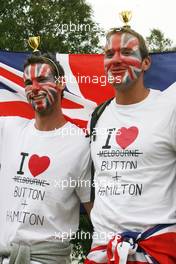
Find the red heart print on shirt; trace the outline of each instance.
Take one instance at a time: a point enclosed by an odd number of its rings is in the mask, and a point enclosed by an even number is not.
[[[46,156],[39,157],[37,154],[35,154],[31,156],[29,160],[28,166],[30,171],[34,178],[35,177],[37,176],[46,170],[49,166],[50,162],[50,159]]]
[[[118,130],[116,136],[116,141],[119,146],[123,149],[127,148],[130,144],[134,142],[137,137],[139,132],[137,127],[133,127],[135,126],[129,128],[123,127],[119,129]]]

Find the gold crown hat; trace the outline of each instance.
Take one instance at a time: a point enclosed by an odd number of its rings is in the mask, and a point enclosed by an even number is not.
[[[33,49],[33,53],[39,52],[38,48],[40,44],[40,36],[31,36],[30,38],[29,36],[28,42],[29,46]]]
[[[40,46],[40,40],[41,42],[40,36],[32,36],[28,38],[28,42],[29,46],[33,49],[33,54],[37,56],[41,56],[43,58],[47,60],[51,63],[52,63],[55,68],[57,73],[57,77],[59,77],[60,73],[59,75],[59,72],[58,68],[55,62],[51,59],[44,56],[43,57],[41,53],[39,49],[38,51],[39,44]]]
[[[123,26],[119,27],[114,27],[109,30],[106,34],[106,38],[108,36],[109,32],[113,31],[120,32],[121,30],[127,28],[125,29],[129,29],[132,27],[129,24],[130,19],[131,21],[132,15],[132,11],[128,10],[124,10],[120,12],[119,11],[119,16],[121,20],[124,24]]]
[[[132,11],[128,10],[123,10],[125,11],[121,11],[119,14],[119,16],[121,20],[124,24],[124,26],[122,27],[126,28],[130,28],[130,25],[128,24],[132,17]]]

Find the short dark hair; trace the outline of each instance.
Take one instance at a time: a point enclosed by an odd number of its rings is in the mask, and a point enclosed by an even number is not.
[[[59,62],[60,61],[56,61],[56,59],[52,54],[48,53],[41,54],[39,53],[35,53],[28,57],[24,65],[24,69],[29,65],[37,63],[45,63],[50,65],[53,73],[55,77],[59,79],[59,77],[64,77],[65,73],[63,68]]]
[[[139,41],[139,46],[142,59],[147,58],[149,56],[149,52],[144,39],[141,34],[140,34],[129,27],[122,27],[120,28],[114,28],[110,29],[110,30],[106,35],[106,41],[108,42],[111,36],[118,33],[128,33],[136,37]]]

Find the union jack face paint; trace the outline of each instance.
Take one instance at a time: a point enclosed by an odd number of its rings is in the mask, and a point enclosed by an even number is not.
[[[45,110],[53,105],[55,101],[55,98],[57,98],[57,89],[54,76],[53,75],[51,68],[48,64],[36,63],[38,64],[32,64],[26,67],[24,71],[25,91],[27,99],[32,105],[33,109],[36,111],[41,112]]]
[[[128,33],[118,33],[111,36],[106,47],[105,54],[104,64],[106,73],[107,73],[109,82],[113,84],[118,87],[118,85],[123,84],[128,84],[132,82],[134,80],[138,78],[142,70],[141,68],[142,60],[139,47],[139,40],[134,36]]]

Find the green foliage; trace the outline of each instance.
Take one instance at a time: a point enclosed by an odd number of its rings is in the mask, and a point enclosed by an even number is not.
[[[149,51],[152,52],[159,52],[175,50],[174,46],[173,48],[172,45],[173,41],[165,37],[163,32],[162,32],[158,29],[152,29],[150,34],[146,39],[147,42],[149,47]]]
[[[79,229],[76,235],[76,236],[71,242],[73,246],[73,251],[72,256],[73,254],[73,260],[74,258],[78,259],[79,257],[79,263],[82,264],[86,256],[90,250],[91,245],[92,241],[93,228],[89,219],[87,215],[83,214],[80,216],[80,220]]]
[[[1,0],[0,15],[0,29],[1,33],[0,40],[0,49],[4,49],[12,51],[25,51],[29,50],[27,43],[28,36],[32,36],[41,35],[41,43],[40,50],[43,51],[66,53],[89,53],[98,51],[99,36],[102,34],[99,29],[97,24],[93,22],[91,17],[92,13],[91,7],[87,4],[85,0],[41,0],[43,1],[35,0]]]

